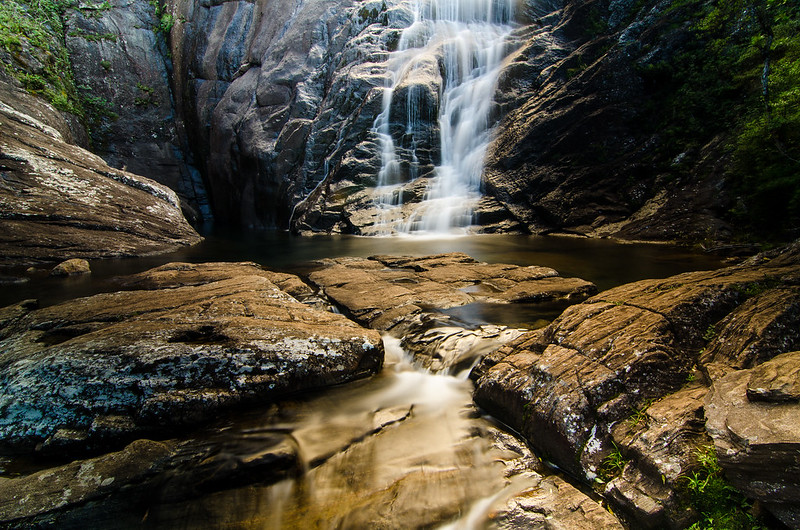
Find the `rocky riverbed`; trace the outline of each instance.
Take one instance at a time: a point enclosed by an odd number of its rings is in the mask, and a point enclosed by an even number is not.
[[[796,451],[800,435],[793,420],[800,408],[791,390],[800,376],[794,352],[800,347],[800,247],[796,242],[792,247],[755,257],[744,264],[711,272],[686,273],[663,280],[647,280],[607,290],[567,310],[548,327],[522,336],[486,357],[474,372],[476,402],[522,433],[532,445],[572,476],[590,483],[597,478],[607,481],[602,493],[630,515],[637,524],[647,528],[682,527],[698,516],[687,505],[681,485],[699,469],[702,447],[713,443],[726,476],[749,498],[757,500],[788,526],[798,528],[797,469],[785,456]],[[613,452],[623,465],[618,476],[602,476],[602,465]]]
[[[306,281],[293,275],[268,271],[252,263],[171,264],[117,280],[121,290],[38,309],[32,300],[2,309],[2,387],[0,422],[7,467],[31,458],[72,456],[78,460],[0,480],[0,503],[5,525],[56,524],[76,528],[88,517],[107,527],[115,521],[131,527],[143,517],[167,526],[177,524],[173,511],[196,514],[201,501],[214,521],[262,518],[272,509],[297,522],[330,517],[346,525],[482,524],[498,528],[536,527],[556,521],[571,528],[620,528],[620,524],[603,506],[609,506],[633,527],[684,528],[701,515],[686,498],[685,480],[702,469],[702,455],[712,447],[729,482],[789,527],[797,527],[795,454],[798,437],[798,248],[797,244],[732,267],[628,284],[598,294],[588,281],[561,277],[550,268],[482,263],[460,253],[415,257],[331,258],[315,263]],[[507,304],[568,297],[575,303],[548,327],[534,331],[494,325],[469,325],[446,314],[447,308],[489,300]],[[487,424],[469,403],[469,388],[455,377],[414,372],[398,352],[400,343],[420,368],[453,374],[484,358],[472,372],[476,402],[523,435],[523,443]],[[201,433],[222,414],[229,415],[265,402],[277,404],[249,420]],[[373,375],[366,383],[336,388],[294,403],[285,399],[303,389],[316,389]],[[366,454],[383,454],[393,444],[408,445],[408,453],[392,451],[392,458],[411,466],[406,474]],[[452,452],[473,457],[451,461],[452,471],[425,469]],[[334,506],[309,490],[313,482],[346,500]],[[331,479],[352,473],[376,473],[373,485]],[[373,511],[388,497],[405,499],[388,514]],[[387,336],[392,340],[387,369],[381,370]],[[594,499],[574,487],[582,482],[596,490]],[[420,494],[434,486],[458,496]],[[623,459],[612,471],[607,466],[611,452]],[[567,473],[555,477],[540,457]],[[506,466],[500,474],[485,465],[493,460]],[[436,436],[435,425],[459,426]],[[335,305],[356,322],[329,310]],[[413,444],[431,438],[426,450]]]

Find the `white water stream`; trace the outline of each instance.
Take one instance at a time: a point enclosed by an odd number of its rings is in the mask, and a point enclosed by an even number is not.
[[[382,166],[379,175],[375,201],[380,213],[376,235],[388,235],[398,233],[465,233],[473,222],[473,210],[479,199],[484,158],[489,139],[490,110],[501,63],[508,51],[506,43],[511,29],[514,0],[416,0],[414,4],[414,23],[403,31],[397,50],[389,58],[389,85],[384,93],[383,108],[373,127],[380,139]],[[404,203],[404,186],[418,177],[419,162],[415,135],[424,127],[420,113],[422,92],[430,88],[423,83],[431,77],[419,73],[426,68],[429,72],[442,71],[439,92],[438,124],[440,136],[441,161],[427,185],[423,200],[413,205]],[[420,78],[423,85],[407,88],[405,136],[409,145],[403,152],[407,160],[402,160],[391,132],[391,112],[398,86]],[[438,63],[438,68],[431,69],[431,61]]]

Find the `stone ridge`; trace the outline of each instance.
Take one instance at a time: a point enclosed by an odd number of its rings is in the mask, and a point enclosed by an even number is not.
[[[702,426],[702,401],[710,384],[739,368],[751,368],[782,353],[800,348],[800,318],[799,243],[795,244],[778,255],[711,272],[691,272],[660,280],[646,280],[611,289],[568,309],[548,327],[523,335],[486,357],[473,372],[476,402],[524,435],[532,445],[567,472],[588,481],[603,478],[602,463],[614,448],[613,441],[631,462],[625,474],[609,483],[605,492],[647,528],[677,525],[688,516],[674,495],[680,478],[698,467],[695,453],[699,445],[711,443]]]
[[[339,304],[361,323],[378,330],[391,330],[405,319],[417,314],[469,304],[477,301],[499,303],[535,302],[559,299],[578,299],[596,292],[596,287],[589,282],[575,278],[560,278],[556,270],[545,267],[481,263],[462,253],[453,253],[420,257],[398,256],[373,256],[369,258],[347,258],[325,259],[318,262],[324,267],[310,274],[309,279],[322,289],[329,298]]]
[[[463,253],[453,253],[418,257],[378,255],[367,258],[340,258],[319,260],[322,268],[311,273],[309,279],[348,314],[363,325],[383,331],[402,339],[402,344],[424,368],[436,371],[467,369],[479,358],[520,335],[525,331],[504,326],[467,324],[456,321],[440,311],[478,302],[499,303],[531,303],[555,300],[580,300],[597,291],[596,287],[589,282],[576,278],[560,278],[556,270],[545,267],[482,263]]]
[[[0,367],[0,438],[5,446],[22,451],[46,451],[92,450],[150,432],[164,433],[213,418],[223,408],[280,398],[290,393],[341,383],[376,373],[382,365],[383,349],[380,334],[364,329],[340,315],[311,308],[281,290],[271,280],[272,274],[253,264],[172,264],[138,275],[134,281],[153,288],[96,295],[37,310],[25,303],[3,309],[0,318]],[[285,274],[275,279],[286,282]]]
[[[146,178],[109,167],[98,157],[68,142],[67,125],[54,108],[0,81],[0,96],[5,104],[0,107],[0,250],[2,266],[18,265],[77,258],[99,258],[137,256],[168,252],[201,241],[201,237],[191,228],[182,215],[178,198],[173,191]]]

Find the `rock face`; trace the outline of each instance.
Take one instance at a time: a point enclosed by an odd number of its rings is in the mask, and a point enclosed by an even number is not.
[[[730,237],[730,227],[723,219],[731,198],[717,165],[724,155],[717,137],[699,152],[665,155],[671,149],[660,134],[643,124],[652,118],[649,104],[660,84],[646,76],[688,47],[687,24],[681,24],[682,10],[671,8],[672,2],[582,2],[569,1],[544,3],[528,13],[535,22],[519,34],[523,44],[509,62],[498,87],[497,100],[505,112],[487,156],[484,176],[486,191],[511,211],[519,222],[533,232],[564,231],[626,239],[659,240],[722,238]],[[699,174],[710,176],[702,180],[694,176]]]
[[[437,370],[467,368],[478,357],[519,336],[523,331],[489,325],[468,327],[441,313],[442,310],[478,302],[510,303],[546,301],[556,299],[581,299],[597,290],[593,284],[577,278],[561,278],[555,270],[543,267],[480,263],[462,252],[419,257],[395,256],[374,256],[370,258],[342,258],[322,260],[323,269],[310,273],[310,280],[357,321],[368,327],[388,332],[403,339],[403,345],[410,350],[425,367]]]
[[[270,280],[274,276],[253,264],[209,265],[169,264],[135,278],[141,289],[93,296],[38,310],[26,303],[3,310],[0,412],[0,432],[3,444],[22,451],[43,450],[91,449],[148,432],[166,432],[214,417],[220,409],[279,397],[288,393],[340,383],[377,372],[382,364],[382,344],[379,334],[361,328],[339,315],[310,308],[280,289]],[[149,283],[156,288],[142,291],[141,287]],[[276,282],[286,281],[285,275],[277,275]]]
[[[165,37],[173,20],[152,2],[141,0],[115,0],[107,2],[89,2],[67,8],[64,19],[65,42],[71,61],[76,85],[83,96],[88,96],[87,116],[92,136],[92,149],[111,166],[147,177],[167,186],[180,196],[187,218],[197,223],[210,216],[202,178],[189,159],[186,138],[175,111],[170,81],[171,69]]]
[[[102,159],[72,144],[68,126],[58,112],[50,106],[9,85],[0,83],[0,177],[0,250],[2,265],[19,265],[78,258],[123,257],[167,252],[202,240],[183,218],[177,196],[169,189],[145,178],[109,167]]]
[[[773,256],[765,256],[743,265],[715,271],[686,273],[663,280],[647,280],[611,289],[568,309],[548,327],[522,336],[488,356],[472,373],[476,381],[475,401],[525,435],[532,444],[563,469],[591,481],[602,474],[602,463],[612,450],[612,438],[632,464],[628,473],[609,486],[608,494],[632,512],[645,527],[679,526],[686,516],[673,496],[679,478],[697,465],[689,456],[703,439],[701,405],[707,386],[683,386],[699,375],[694,368],[699,362],[707,385],[730,371],[776,356],[775,343],[791,351],[797,349],[799,319],[794,309],[800,301],[798,243]],[[733,329],[758,320],[747,340],[733,343],[754,345],[735,357],[727,350]],[[757,307],[779,295],[783,302],[772,311],[759,316]],[[771,383],[759,386],[758,392],[769,396]]]
[[[339,193],[352,193],[375,181],[379,159],[375,135],[369,131],[380,109],[385,70],[380,63],[386,59],[388,42],[396,41],[399,29],[411,23],[410,11],[404,6],[375,0],[369,2],[302,0],[288,10],[285,5],[263,1],[206,2],[193,0],[182,0],[172,3],[172,12],[177,22],[171,31],[172,53],[175,69],[176,103],[185,120],[191,143],[203,167],[218,217],[234,224],[259,227],[287,226],[294,205],[314,190],[334,169],[348,176],[338,184]]]
[[[707,398],[705,409],[708,430],[714,441],[720,464],[732,484],[749,497],[764,502],[775,515],[791,528],[800,527],[800,485],[797,455],[800,450],[800,396],[797,392],[800,382],[800,352],[796,351],[780,355],[751,369],[736,371],[715,381]]]

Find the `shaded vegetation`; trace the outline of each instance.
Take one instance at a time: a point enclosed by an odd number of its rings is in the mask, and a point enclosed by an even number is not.
[[[762,239],[776,240],[797,238],[800,224],[800,68],[800,3],[793,0],[717,0],[713,2],[676,0],[667,14],[675,26],[689,26],[689,36],[674,56],[641,65],[639,71],[654,97],[651,113],[657,115],[651,122],[660,133],[665,155],[680,156],[684,153],[695,153],[717,136],[724,136],[728,162],[724,172],[729,185],[739,199],[728,215],[733,221]]]
[[[63,19],[66,9],[72,5],[73,0],[4,0],[0,5],[0,51],[4,56],[4,67],[6,74],[19,81],[26,90],[45,99],[60,110],[83,116],[84,112],[74,80],[70,62],[64,42],[64,28]]]
[[[764,528],[756,516],[752,515],[751,504],[734,488],[723,477],[722,470],[718,463],[716,453],[713,445],[700,447],[696,454],[699,470],[684,478],[685,491],[693,508],[700,514],[700,520],[690,527],[690,530],[755,530]]]
[[[3,66],[6,74],[19,82],[29,92],[46,100],[59,110],[71,113],[79,117],[85,126],[92,128],[100,126],[104,119],[118,119],[111,103],[103,98],[95,95],[90,87],[76,84],[65,42],[66,30],[64,22],[67,9],[78,9],[87,16],[98,17],[112,5],[107,1],[96,4],[79,4],[74,0],[4,0],[0,5],[0,54],[3,58]],[[92,41],[108,40],[117,41],[113,34],[90,34],[78,29],[71,29],[68,34]],[[111,66],[106,60],[107,66],[103,65],[107,71]]]

